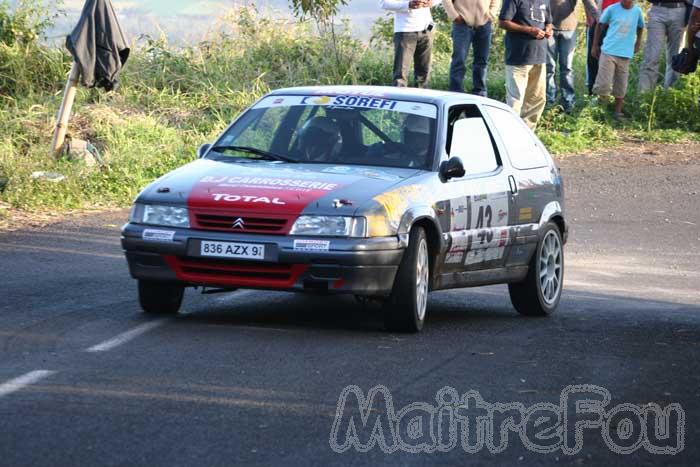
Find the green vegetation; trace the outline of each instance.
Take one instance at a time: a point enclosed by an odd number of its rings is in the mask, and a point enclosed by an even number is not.
[[[380,20],[375,27],[375,35],[369,46],[351,37],[344,27],[325,22],[283,21],[260,16],[252,9],[236,10],[223,19],[233,32],[216,34],[188,48],[173,48],[163,39],[141,39],[122,75],[120,90],[111,94],[80,88],[69,130],[75,137],[92,141],[106,161],[105,167],[91,168],[68,161],[55,161],[48,155],[54,116],[60,104],[62,90],[71,62],[65,51],[43,45],[39,39],[49,22],[29,0],[23,0],[15,10],[0,0],[0,178],[9,177],[9,184],[0,195],[0,201],[21,209],[54,211],[79,208],[128,205],[141,188],[156,177],[195,158],[196,147],[213,139],[241,110],[270,89],[293,85],[334,84],[388,84],[391,80],[390,22]],[[634,93],[636,83],[633,79],[628,109],[632,118],[622,128],[610,118],[607,109],[591,105],[583,95],[584,58],[580,53],[575,60],[580,97],[575,115],[565,115],[554,109],[548,111],[537,133],[554,153],[570,153],[617,144],[624,136],[663,141],[693,138],[700,127],[700,120],[696,118],[700,84],[698,76],[684,77],[678,89],[641,96]],[[449,25],[444,20],[439,22],[432,87],[446,88],[450,50]],[[491,64],[489,88],[492,98],[503,99],[502,33],[496,36]],[[56,171],[67,177],[60,183],[31,179],[34,171]]]

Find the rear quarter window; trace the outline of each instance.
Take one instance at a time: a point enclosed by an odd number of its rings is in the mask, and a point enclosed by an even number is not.
[[[512,165],[517,169],[524,170],[544,167],[548,165],[548,160],[537,140],[521,119],[513,113],[511,111],[489,106],[483,106],[493,123],[495,129],[501,137]]]

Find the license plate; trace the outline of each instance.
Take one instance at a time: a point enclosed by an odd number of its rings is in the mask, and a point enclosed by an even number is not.
[[[231,242],[207,241],[201,241],[200,254],[204,256],[244,259],[251,259],[264,260],[265,245]]]

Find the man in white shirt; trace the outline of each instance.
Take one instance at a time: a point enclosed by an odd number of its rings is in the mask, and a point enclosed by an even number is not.
[[[400,87],[408,87],[408,73],[411,59],[413,59],[415,84],[418,88],[426,87],[430,77],[432,46],[433,38],[432,34],[433,22],[430,7],[440,4],[442,0],[380,0],[380,4],[383,9],[394,13],[394,40],[395,50],[393,76],[393,85]]]

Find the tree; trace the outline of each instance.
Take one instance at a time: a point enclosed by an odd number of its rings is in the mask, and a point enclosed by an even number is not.
[[[302,19],[309,17],[313,18],[316,22],[320,32],[330,31],[332,46],[336,62],[340,67],[340,58],[335,30],[334,19],[338,12],[339,7],[347,4],[349,0],[290,0],[293,12],[296,17]]]
[[[320,24],[325,24],[331,21],[335,15],[337,15],[339,7],[347,5],[348,0],[290,0],[293,12],[296,17],[301,18],[310,17],[316,20]]]

